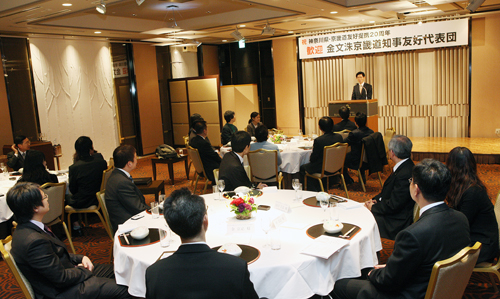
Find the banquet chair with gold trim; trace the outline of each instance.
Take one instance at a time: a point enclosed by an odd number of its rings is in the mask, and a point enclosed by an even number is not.
[[[346,129],[343,129],[345,130],[335,132],[333,132],[342,136],[344,142],[346,140],[348,136],[351,131]]]
[[[278,155],[276,150],[257,149],[259,150],[251,151],[247,155],[250,168],[250,181],[257,183],[278,182],[278,188],[281,189],[281,184],[283,177],[282,173],[278,171]]]
[[[66,225],[62,219],[64,219],[64,213],[65,211],[64,204],[66,189],[66,182],[60,183],[47,183],[43,184],[40,188],[48,196],[49,210],[43,217],[42,222],[49,227],[53,225],[58,223],[62,223],[63,228],[68,239],[72,251],[75,255],[75,251],[71,237],[71,236]]]
[[[8,236],[8,237],[0,242],[0,251],[3,259],[14,276],[15,279],[19,285],[24,296],[29,299],[35,299],[35,294],[30,283],[29,282],[19,269],[14,259],[10,254],[12,242],[12,236]]]
[[[109,214],[106,206],[105,197],[105,190],[101,190],[96,193],[96,196],[98,200],[99,204],[101,208],[102,214],[104,218],[106,223],[103,223],[104,226],[113,244],[114,239],[112,235],[112,229],[109,217]],[[110,263],[112,263],[113,255],[113,245],[111,245],[110,254],[110,260],[109,258]]]
[[[376,172],[381,186],[383,188],[383,184],[381,178],[381,172],[383,171],[383,167],[388,164],[386,153],[384,154],[379,152],[377,149],[382,146],[380,139],[374,139],[381,143],[377,145],[376,143],[371,147],[375,154],[376,158],[372,159],[376,161],[369,161],[368,157],[365,143],[367,139],[375,137],[381,137],[381,133],[376,132],[362,139],[362,146],[360,164],[357,171],[357,174],[362,187],[363,191],[366,192],[365,183],[362,174],[366,173],[366,170],[370,170],[370,174]],[[372,172],[372,168],[375,168],[376,170]],[[373,155],[369,156],[373,158]],[[367,176],[363,176],[366,178]]]
[[[481,242],[476,242],[473,247],[466,247],[452,257],[435,263],[432,270],[431,275],[427,289],[425,299],[461,299],[468,283],[474,267],[479,256],[481,246]]]
[[[193,148],[189,145],[187,148],[189,158],[190,158],[194,166],[196,174],[196,178],[195,183],[193,189],[193,194],[196,194],[196,191],[200,177],[204,178],[205,179],[205,183],[204,188],[202,193],[203,195],[206,191],[208,185],[209,179],[208,179],[202,162],[199,153],[197,149]]]
[[[218,182],[219,173],[219,169],[214,169],[213,172],[215,181]],[[215,185],[215,182],[214,183]]]
[[[348,144],[339,142],[332,145],[324,147],[323,158],[323,164],[321,173],[315,173],[311,174],[306,171],[304,179],[304,189],[307,190],[307,178],[310,177],[319,181],[322,191],[325,192],[323,187],[322,178],[327,177],[327,188],[329,185],[329,177],[333,176],[340,175],[342,184],[347,198],[349,198],[347,189],[344,178],[343,171],[346,153],[347,153]]]

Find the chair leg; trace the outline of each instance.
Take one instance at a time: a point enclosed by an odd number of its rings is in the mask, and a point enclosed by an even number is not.
[[[196,178],[195,183],[193,189],[193,194],[196,194],[197,187],[199,178],[200,177],[197,173],[196,175]]]
[[[69,228],[69,235],[71,238],[71,220],[70,218],[72,213],[68,213],[68,221],[67,219],[68,224],[67,224]]]
[[[359,182],[361,183],[361,184],[363,191],[366,192],[366,190],[361,174],[362,169],[361,171],[359,168],[358,173]]]
[[[74,255],[75,254],[76,254],[74,246],[70,235],[68,231],[68,229],[65,223],[63,222],[65,221],[61,221],[67,237],[71,248]]]
[[[304,178],[304,190],[307,190],[307,175],[305,175]]]
[[[318,178],[321,188],[322,192],[325,192],[324,189],[321,177],[319,180]]]
[[[110,231],[109,230],[108,226],[104,219],[99,211],[94,212],[97,214],[101,221],[101,222],[103,225],[108,235],[113,242],[113,237]]]
[[[381,178],[380,172],[377,172],[378,178],[381,185],[382,188],[383,186],[383,184]]]
[[[346,185],[343,174],[341,172],[340,177],[341,175],[342,184],[344,188],[346,194],[346,198],[350,198],[349,197]]]
[[[88,222],[87,213],[84,214],[85,222],[85,226],[88,227]]]
[[[495,293],[498,293],[498,289],[496,281],[494,276],[493,273],[490,272],[489,274],[491,282],[493,286]],[[499,278],[500,280],[500,275]]]
[[[207,189],[207,187],[209,180],[207,179],[206,178],[204,188],[202,194],[201,195],[205,194]]]

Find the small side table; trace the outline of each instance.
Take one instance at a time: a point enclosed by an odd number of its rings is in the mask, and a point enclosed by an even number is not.
[[[188,159],[187,161],[188,156],[186,155],[187,156],[182,156],[170,158],[163,159],[157,158],[152,158],[151,160],[152,164],[153,176],[153,180],[156,180],[157,174],[156,164],[168,164],[169,175],[170,177],[171,185],[174,185],[174,177],[173,164],[179,162],[184,161],[187,180],[189,180],[189,178]]]
[[[165,195],[165,190],[164,181],[162,180],[154,180],[148,185],[137,185],[138,188],[144,195],[149,194],[154,194],[155,196],[155,201],[158,201],[160,193],[164,195]]]

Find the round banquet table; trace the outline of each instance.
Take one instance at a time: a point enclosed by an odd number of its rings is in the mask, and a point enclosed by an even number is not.
[[[271,298],[309,298],[315,294],[326,295],[332,291],[335,281],[342,278],[361,276],[361,269],[374,266],[377,262],[376,252],[382,249],[381,241],[377,225],[370,211],[359,204],[355,204],[351,201],[339,205],[340,221],[357,225],[362,229],[350,240],[348,245],[342,248],[327,259],[320,258],[299,253],[314,240],[305,234],[308,227],[319,223],[326,215],[322,209],[304,205],[301,200],[295,200],[295,190],[279,190],[274,192],[265,190],[263,195],[255,199],[256,203],[271,206],[269,211],[256,211],[251,220],[236,220],[234,214],[228,208],[229,200],[217,200],[218,193],[203,195],[208,208],[209,224],[206,239],[208,246],[214,247],[229,243],[249,245],[258,249],[261,254],[257,260],[249,265],[250,278],[259,296]],[[139,247],[125,247],[120,245],[118,238],[121,232],[143,225],[149,228],[166,228],[165,218],[152,219],[152,215],[144,211],[140,215],[145,216],[137,220],[130,219],[115,233],[114,246],[114,266],[116,282],[129,287],[129,293],[134,296],[145,297],[146,290],[145,279],[145,271],[152,264],[166,251],[174,252],[180,246],[180,238],[172,232],[170,236],[170,247],[161,247],[159,242]],[[284,214],[287,220],[279,226],[281,250],[272,250],[263,246],[271,241],[261,228],[261,218],[266,213],[273,219]],[[242,224],[247,230],[253,226],[253,231],[246,233],[229,233],[234,227]],[[276,202],[288,204],[291,212],[285,213],[276,209]],[[303,198],[315,196],[315,192],[303,191]]]

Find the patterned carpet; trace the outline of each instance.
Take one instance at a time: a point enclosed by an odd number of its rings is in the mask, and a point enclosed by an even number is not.
[[[94,263],[105,263],[109,262],[112,246],[112,242],[106,234],[98,218],[91,215],[89,217],[89,226],[84,228],[84,236],[73,236],[74,245],[77,253],[86,253]],[[500,294],[495,294],[488,276],[483,274],[473,274],[466,290],[463,298],[500,298]],[[158,164],[157,169],[158,179],[166,180],[165,189],[167,195],[175,189],[182,187],[191,187],[191,181],[187,181],[183,163],[176,163],[174,166],[175,186],[170,185],[168,170],[168,165],[164,164]],[[366,187],[367,193],[363,192],[360,184],[358,184],[353,171],[350,176],[354,178],[355,183],[349,186],[348,190],[351,199],[362,202],[371,198],[382,190],[376,174],[368,177]],[[0,298],[6,298],[13,299],[24,298],[13,276],[4,261],[0,261],[0,281],[2,281],[0,288]],[[481,178],[487,186],[490,197],[494,203],[500,188],[500,183],[498,179],[500,176],[500,165],[478,165],[478,169]],[[137,177],[152,177],[152,171],[150,158],[146,157],[139,160],[137,169],[132,172],[132,176]],[[393,251],[393,241],[383,239],[383,249],[381,253],[381,259],[384,263]],[[344,196],[344,191],[338,188],[332,188],[329,192]],[[388,167],[382,177],[383,182],[389,174],[389,169]],[[148,203],[154,199],[154,195],[147,195],[146,200]],[[190,179],[193,179],[193,168],[191,168]],[[198,190],[203,189],[203,184],[199,183]]]

